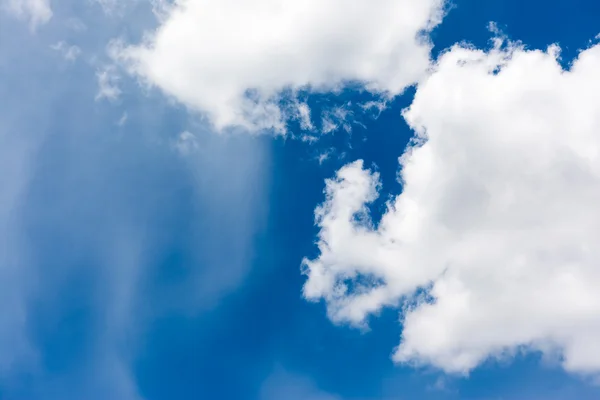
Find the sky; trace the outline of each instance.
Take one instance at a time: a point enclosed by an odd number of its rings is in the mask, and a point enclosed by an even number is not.
[[[600,3],[592,1],[358,0],[0,0],[0,309],[0,400],[108,399],[129,400],[194,399],[257,400],[551,400],[600,398],[600,211]]]

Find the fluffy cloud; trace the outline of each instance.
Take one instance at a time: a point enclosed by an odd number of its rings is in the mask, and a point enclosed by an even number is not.
[[[8,12],[20,18],[28,20],[31,27],[33,29],[40,25],[48,22],[51,18],[53,14],[51,9],[49,0],[3,0],[0,3]]]
[[[516,44],[497,43],[490,51],[456,45],[439,58],[430,76],[419,85],[414,101],[403,115],[416,134],[415,143],[400,159],[403,191],[391,202],[377,225],[369,219],[368,204],[377,197],[380,185],[377,174],[364,169],[360,160],[344,167],[326,185],[326,200],[316,211],[319,234],[319,257],[303,262],[308,279],[303,290],[307,299],[325,299],[333,321],[363,324],[368,315],[386,306],[404,305],[402,339],[393,357],[398,362],[439,367],[447,372],[466,373],[490,357],[506,357],[524,349],[557,357],[567,371],[595,375],[600,369],[600,208],[600,44],[583,51],[566,71],[559,62],[559,49],[554,45],[546,51],[528,50]]]
[[[208,116],[218,130],[228,126],[240,126],[250,130],[271,129],[283,131],[289,110],[280,108],[280,95],[283,90],[309,89],[316,91],[328,91],[338,89],[349,82],[359,82],[372,92],[395,95],[422,77],[429,64],[430,44],[422,33],[434,27],[441,19],[443,0],[310,0],[304,1],[256,0],[251,2],[240,0],[179,0],[170,11],[164,21],[143,45],[120,48],[117,54],[131,70],[176,99]]]

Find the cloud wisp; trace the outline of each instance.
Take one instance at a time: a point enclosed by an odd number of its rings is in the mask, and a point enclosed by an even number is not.
[[[0,3],[0,8],[4,8],[9,13],[16,17],[27,21],[32,31],[35,31],[39,26],[49,22],[53,15],[49,0],[2,0]]]
[[[79,53],[71,44],[71,36],[57,42],[54,35],[42,38],[23,29],[16,34],[0,34],[4,78],[0,82],[0,98],[7,100],[0,111],[0,166],[5,171],[0,180],[0,398],[68,398],[140,400],[134,365],[147,324],[166,313],[194,315],[215,305],[242,282],[251,267],[252,245],[267,187],[265,177],[269,147],[245,134],[238,142],[235,137],[216,135],[198,124],[191,125],[164,102],[144,96],[121,96],[119,75],[98,56],[97,62],[73,62],[67,70],[57,54],[73,61]],[[170,147],[169,137],[179,131],[184,124],[197,144],[180,153]],[[79,30],[77,43],[91,58],[97,55],[87,46],[98,32]],[[173,267],[170,256],[177,251],[186,264]],[[173,268],[180,268],[181,274],[166,282],[162,279]],[[99,84],[98,99],[120,100],[108,102],[95,101],[94,71]],[[101,21],[85,19],[81,24],[100,27]],[[9,32],[11,26],[0,24],[1,33]]]

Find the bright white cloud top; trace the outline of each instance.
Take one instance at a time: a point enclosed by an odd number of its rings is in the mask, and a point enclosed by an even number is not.
[[[279,107],[278,96],[282,90],[310,89],[316,91],[329,91],[341,88],[348,82],[358,82],[372,92],[388,95],[398,94],[421,78],[429,65],[431,45],[424,34],[441,21],[443,0],[314,0],[298,1],[276,0],[179,0],[168,13],[163,22],[143,45],[122,48],[119,55],[135,73],[186,105],[205,114],[218,130],[230,126],[240,126],[249,130],[272,129],[283,131],[287,111]]]
[[[565,370],[592,375],[600,372],[600,134],[600,44],[583,51],[567,72],[558,63],[559,48],[551,47],[546,51],[529,51],[515,44],[486,52],[457,45],[440,57],[430,77],[419,85],[415,98],[404,116],[421,143],[407,150],[401,159],[403,188],[376,226],[370,221],[367,205],[378,196],[378,175],[365,169],[360,161],[345,166],[326,185],[326,201],[315,211],[320,229],[318,258],[304,261],[308,279],[303,290],[307,299],[325,299],[333,321],[363,324],[368,315],[407,299],[401,342],[394,354],[395,361],[421,365],[432,365],[452,373],[466,373],[488,358],[513,354],[524,347],[559,356]],[[418,294],[421,288],[429,288],[430,299]]]

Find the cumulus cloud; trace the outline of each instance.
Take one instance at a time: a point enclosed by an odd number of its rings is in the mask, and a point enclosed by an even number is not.
[[[35,29],[40,25],[47,23],[53,15],[49,0],[2,0],[1,4],[5,10],[19,18],[27,20],[29,22],[31,29]]]
[[[402,339],[393,357],[396,361],[416,365],[432,365],[452,373],[467,373],[488,358],[507,357],[519,351],[537,351],[558,357],[566,371],[596,375],[600,370],[600,230],[600,45],[584,50],[566,71],[559,62],[560,48],[551,45],[546,51],[528,50],[516,43],[503,43],[499,38],[488,52],[458,44],[439,57],[430,76],[419,85],[412,105],[403,114],[416,133],[415,141],[400,159],[403,192],[390,202],[380,221],[371,221],[368,204],[377,198],[380,187],[377,173],[366,170],[360,160],[341,168],[334,179],[326,181],[326,200],[317,210],[319,257],[303,261],[307,279],[303,292],[309,300],[325,299],[330,317],[335,321],[364,324],[368,315],[379,311],[382,307],[404,305]]]
[[[316,91],[329,91],[339,89],[350,82],[356,82],[368,90],[385,96],[398,94],[422,77],[429,64],[430,44],[424,33],[441,21],[443,0],[310,0],[306,1],[256,0],[251,2],[239,0],[180,0],[173,5],[164,21],[145,43],[135,46],[125,46],[115,54],[136,74],[188,106],[205,114],[217,129],[237,125],[252,131],[266,129],[284,131],[289,110],[280,107],[282,91],[305,89]],[[304,109],[293,113],[306,114]]]

